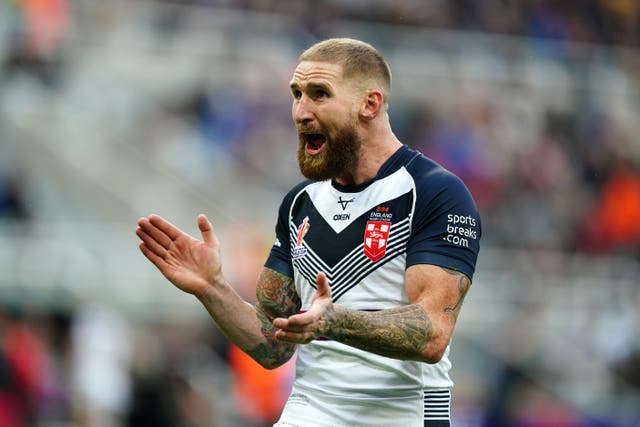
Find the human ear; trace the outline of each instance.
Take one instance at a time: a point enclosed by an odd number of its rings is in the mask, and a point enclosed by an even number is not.
[[[375,90],[369,90],[365,95],[360,113],[361,117],[366,120],[371,120],[377,117],[383,107],[384,102],[382,92]]]

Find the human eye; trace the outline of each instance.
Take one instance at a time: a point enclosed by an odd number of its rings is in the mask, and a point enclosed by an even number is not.
[[[329,96],[329,93],[324,89],[319,88],[314,91],[314,94],[315,98],[325,98]]]
[[[302,94],[301,90],[297,89],[292,89],[291,92],[294,99],[300,99],[302,95]]]

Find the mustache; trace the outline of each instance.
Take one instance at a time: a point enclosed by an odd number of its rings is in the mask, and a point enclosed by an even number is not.
[[[321,127],[320,126],[308,125],[297,125],[296,128],[297,132],[301,134],[306,133],[324,133]]]

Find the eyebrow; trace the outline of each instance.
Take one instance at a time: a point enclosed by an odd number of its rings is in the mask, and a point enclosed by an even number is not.
[[[311,82],[305,85],[307,90],[321,89],[326,90],[330,90],[330,86],[324,83],[319,83]],[[296,82],[292,82],[291,84],[290,82],[290,89],[292,90],[301,89],[300,85]]]

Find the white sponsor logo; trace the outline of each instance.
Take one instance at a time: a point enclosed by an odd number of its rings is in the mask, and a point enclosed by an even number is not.
[[[469,247],[469,239],[477,239],[478,233],[476,229],[477,225],[477,219],[470,215],[466,215],[448,214],[447,217],[447,230],[446,228],[447,235],[442,239],[448,242],[463,247]]]

